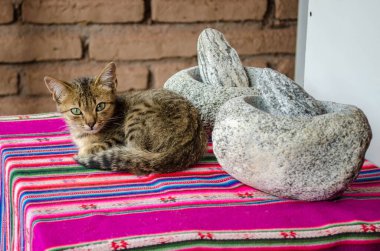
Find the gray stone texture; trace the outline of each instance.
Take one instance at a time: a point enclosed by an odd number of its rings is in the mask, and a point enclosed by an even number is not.
[[[214,123],[215,117],[221,105],[232,98],[244,95],[258,95],[258,91],[253,88],[247,87],[228,87],[213,85],[208,85],[202,82],[198,67],[193,67],[180,71],[167,80],[163,88],[171,90],[185,97],[192,102],[192,103],[200,112],[204,127],[210,136]],[[251,83],[252,82],[256,81],[256,75],[249,75]]]
[[[198,39],[198,43],[197,47],[198,53],[198,62],[201,78],[203,83],[217,86],[232,87],[249,87],[249,81],[246,73],[238,55],[235,49],[230,46],[222,33],[214,29],[208,28],[202,31]]]
[[[303,116],[314,116],[322,114],[324,112],[318,101],[305,92],[303,88],[301,87],[288,77],[274,70],[267,68],[261,69],[260,76],[256,82],[251,85],[259,91],[260,95],[265,102],[265,109],[274,115]]]
[[[206,84],[202,81],[198,67],[193,67],[181,71],[169,78],[165,84],[164,88],[171,90],[185,97],[193,103],[193,105],[199,109],[204,124],[209,133],[212,130],[215,118],[220,106],[232,98],[244,95],[261,95],[264,101],[263,105],[273,114],[279,115],[300,116],[312,116],[323,113],[323,109],[315,99],[309,95],[299,86],[293,81],[277,71],[267,68],[245,67],[249,80],[249,87],[228,87],[216,85],[210,85]]]
[[[306,116],[280,115],[269,106],[265,98],[257,96],[242,96],[230,100],[221,107],[216,119],[214,130],[212,134],[215,154],[219,162],[227,172],[242,182],[265,192],[281,197],[311,201],[332,199],[340,195],[357,176],[364,159],[365,154],[371,139],[371,131],[367,119],[361,110],[353,106],[330,102],[312,101],[315,105],[325,112],[316,116]]]

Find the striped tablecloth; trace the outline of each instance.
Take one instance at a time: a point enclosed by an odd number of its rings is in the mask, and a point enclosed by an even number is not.
[[[85,169],[74,162],[72,156],[78,151],[70,139],[64,123],[59,114],[41,114],[28,116],[0,117],[1,181],[1,250],[102,250],[122,250],[131,248],[173,250],[217,249],[250,250],[255,248],[269,250],[313,250],[322,249],[345,250],[380,250],[380,169],[366,161],[358,178],[339,200],[319,202],[305,202],[281,199],[264,193],[242,184],[224,172],[218,164],[209,145],[209,155],[191,169],[178,173],[137,177],[129,174]]]

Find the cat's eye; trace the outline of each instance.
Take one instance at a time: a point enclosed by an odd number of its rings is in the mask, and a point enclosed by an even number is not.
[[[82,113],[80,109],[78,108],[73,108],[70,110],[72,114],[77,115],[81,115]]]
[[[106,105],[104,102],[99,103],[96,107],[96,111],[98,112],[104,110],[104,109]]]

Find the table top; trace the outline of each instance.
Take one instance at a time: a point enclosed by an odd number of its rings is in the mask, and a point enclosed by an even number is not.
[[[255,248],[265,248],[269,250],[320,249],[344,250],[348,245],[356,250],[374,250],[380,247],[380,169],[366,161],[358,178],[341,197],[333,201],[305,202],[278,198],[243,184],[226,173],[218,163],[209,144],[208,152],[201,161],[188,170],[169,174],[154,174],[139,177],[128,173],[103,171],[83,168],[71,158],[78,151],[70,137],[63,119],[56,113],[0,117],[1,185],[1,245],[3,250],[120,250],[139,247],[150,250],[161,249],[176,250],[188,248],[245,250]]]

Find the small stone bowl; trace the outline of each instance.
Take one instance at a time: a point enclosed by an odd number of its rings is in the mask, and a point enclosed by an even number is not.
[[[298,85],[295,82],[284,75],[272,69],[266,68],[244,67],[249,80],[249,87],[228,87],[209,84],[202,82],[198,67],[193,67],[181,71],[175,74],[165,82],[164,88],[171,90],[187,98],[200,112],[203,123],[209,135],[210,135],[213,127],[216,115],[219,109],[224,103],[233,98],[245,95],[258,95],[262,97],[265,102],[267,109],[274,114],[281,115],[314,116],[324,112],[317,101],[307,93]]]
[[[167,81],[164,85],[165,89],[171,90],[187,98],[200,112],[203,124],[208,134],[210,135],[213,127],[216,115],[221,105],[232,98],[244,95],[258,95],[257,89],[250,87],[228,87],[209,85],[202,82],[198,65],[181,71],[175,74],[170,78]],[[251,83],[257,82],[256,78],[259,74],[253,74],[254,69],[260,69],[258,68],[246,68]]]
[[[329,102],[318,101],[325,114],[309,117],[274,115],[266,108],[265,100],[258,96],[242,96],[230,100],[221,107],[215,121],[214,129],[212,133],[214,152],[219,162],[226,172],[242,182],[255,188],[276,196],[302,200],[313,201],[333,199],[343,193],[351,182],[356,178],[363,163],[365,154],[370,142],[372,134],[367,118],[361,110],[353,106]]]

